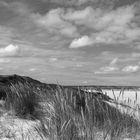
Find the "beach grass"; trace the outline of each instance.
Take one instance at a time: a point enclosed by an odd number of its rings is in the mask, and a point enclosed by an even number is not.
[[[39,88],[32,85],[28,83],[17,82],[16,84],[12,84],[5,89],[6,97],[3,104],[1,105],[0,130],[0,139],[8,138],[18,140],[23,139],[27,139],[60,140],[124,140],[126,139],[139,140],[140,130],[140,120],[134,116],[135,110],[126,106],[125,107],[120,104],[117,104],[118,100],[115,96],[114,103],[108,100],[104,100],[100,97],[94,96],[94,93],[90,93],[82,91],[77,88],[65,88],[61,86],[57,85],[55,89],[47,88]],[[8,135],[4,136],[5,131]],[[123,111],[123,107],[126,110],[128,111]],[[121,105],[121,109],[117,107]],[[131,110],[131,113],[128,112]]]

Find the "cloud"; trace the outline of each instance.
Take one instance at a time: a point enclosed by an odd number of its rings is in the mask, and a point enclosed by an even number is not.
[[[116,67],[111,66],[107,66],[105,67],[101,67],[100,70],[95,72],[94,74],[106,74],[111,73],[115,71],[120,70]]]
[[[138,22],[135,22],[138,17],[136,14],[137,8],[133,5],[128,5],[126,6],[122,6],[115,9],[103,9],[99,7],[98,8],[94,8],[90,6],[86,7],[83,9],[78,10],[73,8],[63,8],[51,9],[50,11],[43,15],[39,14],[32,14],[32,17],[37,24],[37,25],[44,28],[51,33],[60,34],[68,37],[77,38],[73,40],[72,41],[71,45],[79,37],[78,41],[84,38],[79,36],[86,36],[85,33],[86,29],[88,31],[87,35],[90,41],[89,45],[101,43],[110,44],[116,44],[120,43],[129,44],[135,42],[139,39],[140,35],[140,28],[137,23]],[[82,32],[81,28],[85,28]],[[81,47],[81,45],[78,46]],[[86,47],[86,42],[85,45]]]
[[[8,45],[8,46],[4,48],[0,48],[0,57],[13,56],[17,56],[19,53],[19,47],[15,45],[12,44]]]
[[[109,31],[115,31],[119,30],[119,31],[129,23],[131,22],[132,18],[133,18],[135,13],[135,9],[133,5],[132,6],[128,6],[120,7],[116,9],[112,10],[106,10],[99,8],[94,8],[89,6],[82,10],[79,10],[69,9],[62,14],[62,17],[66,20],[72,21],[74,22],[78,25],[84,25],[93,29],[99,30],[106,29]]]
[[[54,57],[53,57],[49,58],[50,63],[51,62],[54,62],[58,61],[58,58]]]
[[[115,58],[110,62],[108,66],[101,67],[98,72],[97,70],[95,73],[96,74],[106,74],[118,71],[119,69],[116,64],[118,62],[119,58],[117,57]]]
[[[132,72],[136,72],[140,69],[139,65],[130,65],[125,67],[121,70],[124,72],[131,73]]]
[[[77,24],[85,25],[86,26],[94,30],[94,31],[95,32],[91,33],[90,38],[92,38],[94,44],[95,43],[126,43],[131,42],[139,38],[140,34],[140,28],[135,25],[132,22],[132,21],[135,17],[135,10],[134,6],[128,6],[124,7],[121,7],[116,10],[108,11],[103,11],[100,9],[96,10],[92,9],[89,7],[88,9],[89,12],[84,20],[81,17],[80,21],[77,17],[77,21],[76,19],[74,19]],[[132,25],[133,27],[133,28],[131,27]],[[87,12],[87,9],[85,9],[86,10]]]
[[[128,6],[120,7],[114,10],[104,10],[100,8],[97,8],[95,9],[89,6],[82,10],[78,10],[70,9],[66,11],[65,12],[65,13],[61,15],[64,20],[68,22],[74,22],[74,23],[76,27],[81,26],[83,26],[89,30],[90,29],[89,35],[88,36],[90,39],[92,43],[90,43],[90,45],[100,43],[110,44],[125,43],[123,44],[133,43],[133,42],[138,40],[140,36],[140,27],[134,21],[137,17],[135,16],[136,12],[136,8],[134,5],[130,5]]]
[[[121,29],[125,28],[131,21],[134,16],[134,11],[135,13],[133,6],[127,6],[125,7],[121,7],[116,10],[113,10],[104,14],[100,17],[99,18],[97,21],[97,25],[95,27],[98,29],[105,29],[109,31],[119,31],[117,30],[121,31]]]
[[[64,14],[64,9],[60,8],[56,9],[54,9],[50,10],[47,14],[43,16],[38,14],[39,15],[32,15],[32,18],[34,18],[36,22],[37,24],[38,22],[38,25],[45,27],[49,32],[63,35],[70,37],[76,37],[80,34],[78,34],[76,26],[75,26],[71,23],[62,19],[62,15]]]
[[[89,15],[91,18],[91,15],[94,11],[95,10],[91,7],[86,7],[85,9],[79,10],[72,9],[72,8],[67,10],[62,16],[63,19],[68,21],[72,21],[76,23],[75,24],[79,25],[77,24],[82,25],[83,23],[83,25],[87,23],[85,23],[86,21],[85,22],[86,18],[88,23],[89,21],[88,22]],[[96,14],[95,12],[94,14]]]
[[[70,47],[70,48],[74,48],[83,47],[89,45],[93,44],[92,43],[92,39],[91,41],[90,38],[87,36],[82,36],[81,38],[77,39],[75,39],[71,42]]]
[[[118,62],[119,58],[117,57],[113,59],[110,63],[110,65],[114,65]]]
[[[28,70],[32,72],[36,71],[36,68],[31,68]]]
[[[27,6],[29,5],[25,3],[27,2],[16,1],[18,0],[15,0],[11,1],[7,2],[9,1],[0,1],[1,6],[3,6],[3,7],[8,9],[8,11],[9,9],[11,13],[12,12],[22,15],[30,13],[32,10],[32,9]]]

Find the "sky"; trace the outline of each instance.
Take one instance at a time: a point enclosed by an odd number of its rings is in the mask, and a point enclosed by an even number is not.
[[[0,0],[0,74],[5,75],[16,74],[28,76],[47,83],[56,83],[70,85],[121,85],[140,86],[140,9],[140,0]]]

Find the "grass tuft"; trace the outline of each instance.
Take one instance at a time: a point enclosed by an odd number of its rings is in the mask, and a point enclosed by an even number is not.
[[[40,87],[29,83],[23,80],[22,81],[18,81],[13,83],[12,82],[3,89],[6,94],[5,102],[4,106],[7,111],[11,111],[15,116],[21,119],[30,120],[35,122],[39,122],[33,128],[33,129],[41,139],[58,140],[118,140],[122,140],[127,137],[136,138],[136,136],[140,131],[140,121],[135,118],[126,111],[123,112],[119,110],[118,105],[114,106],[112,104],[113,100],[108,97],[102,93],[89,93],[77,88],[66,87],[58,86],[60,85],[54,86],[53,84],[53,88],[44,87]],[[114,103],[119,100],[115,97]],[[22,138],[27,135],[22,134]],[[31,137],[32,138],[33,133],[30,133]],[[114,97],[116,95],[113,90]],[[137,93],[136,96],[137,99]]]

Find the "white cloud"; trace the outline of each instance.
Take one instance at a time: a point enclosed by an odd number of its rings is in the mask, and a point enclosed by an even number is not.
[[[106,74],[119,70],[119,68],[111,66],[107,66],[105,67],[101,67],[100,70],[95,72],[95,74]]]
[[[74,23],[79,24],[81,25],[84,24],[85,20],[89,17],[87,16],[91,16],[91,14],[93,11],[94,10],[90,7],[86,7],[85,9],[81,10],[68,9],[66,13],[62,15],[62,17],[64,20],[76,22]]]
[[[90,7],[86,7],[85,9],[77,11],[71,10],[70,10],[64,15],[63,16],[64,19],[69,21],[70,22],[74,22],[77,26],[82,25],[86,27],[91,29],[92,33],[90,33],[89,37],[92,42],[90,45],[97,43],[115,44],[118,43],[131,43],[134,41],[139,39],[140,35],[140,27],[137,26],[133,21],[135,18],[135,14],[136,10],[134,6],[132,5],[133,6],[129,6],[121,7],[115,10],[110,11],[99,9],[94,9]]]
[[[49,59],[50,62],[54,62],[58,61],[58,58],[54,57],[50,58]]]
[[[118,57],[114,58],[110,63],[110,65],[115,65],[118,61]]]
[[[119,58],[117,57],[115,58],[110,62],[108,66],[102,67],[98,70],[100,71],[96,71],[95,74],[106,74],[118,71],[119,69],[116,64],[118,62]]]
[[[124,72],[128,72],[129,73],[138,71],[140,69],[139,65],[132,65],[134,66],[130,65],[125,67],[121,70]]]
[[[38,14],[39,15],[32,15],[32,18],[34,18],[37,24],[41,26],[43,26],[50,32],[58,34],[58,33],[64,35],[68,36],[69,37],[76,37],[80,34],[78,34],[76,26],[75,26],[71,23],[62,19],[62,15],[64,15],[64,9],[60,8],[56,9],[54,9],[50,10],[47,14],[43,16]]]
[[[34,72],[32,71],[36,71],[36,68],[30,68],[29,71]]]
[[[19,47],[15,45],[11,44],[9,45],[4,48],[0,48],[0,57],[13,56],[14,56],[18,55],[19,51]]]
[[[113,10],[109,12],[105,12],[104,14],[99,17],[95,19],[96,21],[95,25],[91,26],[92,28],[97,30],[98,32],[92,34],[93,40],[98,43],[129,43],[133,41],[138,39],[140,36],[140,29],[137,25],[132,22],[135,17],[135,10],[134,6],[126,6],[128,7],[123,7],[116,9],[118,10]],[[132,27],[133,25],[133,29]]]
[[[103,29],[107,29],[109,31],[121,31],[121,29],[125,28],[131,21],[133,18],[135,13],[135,9],[134,6],[131,6],[121,7],[117,9],[113,10],[104,10],[99,8],[93,9],[93,8],[89,6],[82,10],[75,10],[71,9],[66,11],[65,14],[62,14],[62,17],[66,20],[72,21],[76,23],[78,25],[84,25],[93,29],[99,30],[99,31]]]
[[[92,43],[92,40],[87,36],[82,36],[82,37],[78,39],[74,39],[70,45],[70,48],[74,48],[83,47],[89,45],[93,44]]]
[[[119,30],[120,32],[123,27],[124,29],[126,25],[127,26],[131,21],[134,16],[134,11],[133,6],[125,6],[127,7],[123,7],[116,9],[118,10],[113,10],[104,14],[102,15],[104,16],[99,17],[99,19],[97,21],[97,25],[95,27],[98,29],[100,29],[104,28],[108,30],[109,31],[117,31]]]
[[[137,17],[135,16],[136,12],[136,7],[133,5],[130,5],[126,6],[122,6],[112,10],[108,9],[94,8],[90,6],[87,7],[81,10],[77,10],[73,8],[59,8],[50,10],[49,12],[44,15],[36,14],[32,15],[32,17],[36,23],[40,26],[45,28],[49,31],[56,34],[60,34],[68,37],[77,38],[81,36],[81,34],[83,35],[85,30],[90,31],[88,34],[88,41],[91,42],[86,44],[90,45],[100,43],[112,44],[123,43],[128,44],[133,43],[133,42],[138,40],[140,36],[140,28],[135,21]],[[82,37],[78,39],[73,40],[71,44],[75,43],[77,41],[82,40],[80,39],[84,37]],[[82,32],[79,27],[84,28],[84,31]],[[85,46],[87,45],[79,45],[75,46],[78,47]],[[80,2],[84,2],[84,0],[83,1]]]

